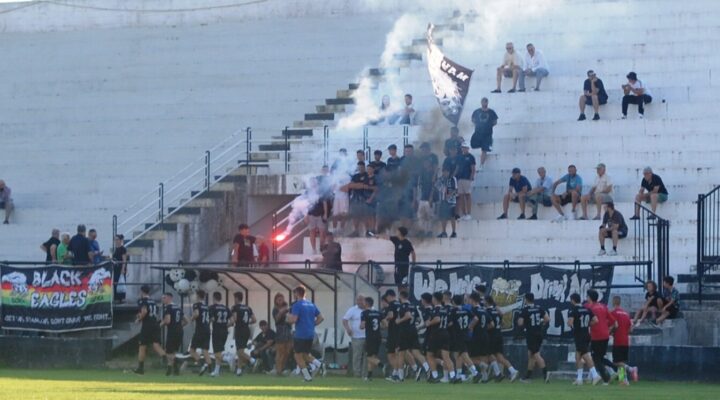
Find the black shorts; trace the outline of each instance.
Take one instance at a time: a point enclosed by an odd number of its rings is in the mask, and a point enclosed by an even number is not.
[[[677,305],[673,304],[672,306],[668,307],[666,311],[669,313],[668,318],[673,319],[677,318],[679,312],[679,308]]]
[[[621,239],[626,238],[628,233],[628,231],[626,230],[620,230],[618,236]],[[612,233],[609,229],[606,233],[605,237],[609,239],[610,238],[612,238]]]
[[[531,354],[535,354],[539,352],[542,345],[543,339],[542,334],[534,333],[528,333],[526,336],[526,341],[527,347]]]
[[[172,331],[168,330],[166,337],[165,348],[166,353],[177,353],[180,349],[182,345],[183,339],[183,330],[176,330]]]
[[[398,345],[398,332],[395,330],[391,331],[388,331],[388,334],[386,340],[386,350],[388,354],[393,354],[397,351]]]
[[[490,344],[488,335],[482,335],[478,337],[474,336],[470,343],[469,348],[469,354],[471,358],[480,357],[490,355]]]
[[[486,152],[492,152],[493,139],[492,134],[476,132],[471,136],[471,140],[470,142],[471,148],[475,149],[479,148]]]
[[[139,339],[139,344],[142,346],[146,346],[161,342],[161,332],[160,328],[158,324],[153,322],[148,323],[143,323],[141,329]]]
[[[576,352],[580,355],[584,355],[590,351],[590,345],[591,339],[589,335],[574,335],[574,340]]]
[[[310,354],[312,347],[313,339],[304,339],[294,338],[293,343],[293,351],[298,354]]]
[[[237,332],[236,333],[234,339],[235,339],[236,349],[237,351],[241,351],[247,348],[247,345],[250,338],[250,333],[249,329],[242,329]]]
[[[595,341],[595,340],[591,341],[591,350],[593,358],[600,358],[598,359],[604,358],[607,353],[608,343],[608,339],[604,340]]]
[[[625,363],[629,360],[629,347],[627,346],[616,346],[614,345],[612,350],[613,360],[614,363],[618,363],[622,362]]]
[[[498,330],[494,330],[489,336],[489,342],[490,344],[489,348],[490,354],[504,354],[504,342],[502,332]]]
[[[603,105],[607,104],[607,102],[608,98],[604,96],[598,96],[598,99],[599,105]],[[588,95],[585,95],[585,104],[588,105],[592,105],[592,96]]]
[[[436,330],[432,332],[429,338],[427,348],[428,353],[436,354],[436,355],[440,353],[440,351],[449,351],[450,337],[448,330]]]
[[[567,205],[572,203],[572,196],[571,194],[566,192],[566,193],[561,194],[559,195],[560,201],[560,205],[563,206]]]
[[[420,349],[420,345],[417,333],[414,329],[411,331],[409,330],[405,332],[401,332],[398,337],[397,346],[398,350],[401,351]]]
[[[212,335],[212,342],[213,352],[218,353],[223,353],[227,339],[228,333],[224,328],[219,330],[213,330]]]
[[[379,353],[379,351],[381,343],[381,338],[371,338],[367,337],[365,343],[365,350],[366,354],[368,357],[373,356],[377,356]]]
[[[464,353],[468,352],[468,345],[464,336],[465,335],[458,335],[456,332],[455,335],[451,335],[451,339],[449,345],[449,351],[457,353]]]
[[[209,349],[210,341],[210,330],[196,330],[193,335],[191,342],[191,349],[201,349],[205,350]]]

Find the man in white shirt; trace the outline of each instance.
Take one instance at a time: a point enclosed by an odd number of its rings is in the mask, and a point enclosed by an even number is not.
[[[628,104],[638,104],[638,109],[639,117],[641,120],[644,116],[644,104],[649,104],[653,101],[649,91],[642,82],[637,78],[637,74],[634,72],[629,72],[626,77],[628,81],[628,83],[621,86],[623,90],[624,94],[622,101],[622,119],[627,119]]]
[[[506,52],[504,55],[502,64],[497,69],[497,88],[491,93],[501,93],[501,82],[504,75],[507,78],[512,78],[512,89],[507,92],[512,93],[516,92],[516,87],[518,79],[523,72],[523,58],[514,50],[514,46],[512,42],[508,42],[506,45]]]
[[[547,175],[544,167],[537,168],[538,178],[532,190],[528,194],[528,201],[531,207],[532,213],[531,217],[527,218],[530,220],[537,220],[537,210],[540,203],[546,207],[552,206],[552,202],[551,198],[553,187],[553,179]]]
[[[597,172],[597,176],[591,190],[585,195],[581,197],[581,203],[583,215],[580,219],[583,220],[588,220],[587,211],[587,207],[589,202],[594,199],[597,209],[597,213],[593,220],[601,220],[601,214],[602,204],[613,202],[612,195],[613,185],[610,178],[606,173],[606,167],[604,163],[601,163],[596,166]]]
[[[542,51],[536,49],[532,43],[528,43],[527,46],[527,53],[524,58],[525,70],[520,74],[519,81],[519,92],[525,92],[525,77],[536,77],[536,85],[533,91],[539,91],[542,79],[549,75],[549,68]]]
[[[365,330],[360,328],[362,311],[365,309],[365,296],[358,295],[356,299],[356,304],[347,310],[342,319],[343,326],[346,332],[351,338],[352,373],[356,377],[362,377],[366,376],[367,368],[366,358],[364,354],[365,348]]]

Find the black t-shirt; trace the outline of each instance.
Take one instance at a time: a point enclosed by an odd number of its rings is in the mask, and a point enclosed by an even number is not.
[[[493,132],[493,127],[495,123],[498,119],[498,117],[494,110],[490,109],[484,110],[480,108],[474,111],[471,117],[472,122],[475,127],[474,133],[477,134],[487,136],[491,136]]]
[[[394,257],[396,269],[403,270],[401,271],[407,272],[409,266],[410,260],[410,256],[414,249],[412,244],[407,238],[402,240],[395,236],[392,236],[388,239],[393,243],[395,248],[394,253]]]
[[[170,321],[167,327],[168,331],[179,332],[177,331],[182,331],[182,327],[183,313],[181,308],[173,304],[166,304],[163,310],[164,316],[170,316]]]
[[[419,196],[421,201],[430,201],[431,199],[434,187],[434,171],[423,170],[418,180]]]
[[[492,329],[492,331],[500,332],[502,328],[502,314],[494,307],[490,307],[486,309],[487,313],[494,325]]]
[[[455,148],[457,149],[457,154],[461,154],[461,146],[463,142],[462,138],[458,136],[457,138],[450,138],[445,140],[444,146],[444,150],[443,152],[446,157],[448,157],[450,153],[450,149],[454,147]]]
[[[460,160],[457,155],[453,157],[447,156],[449,157],[446,157],[443,163],[442,168],[444,170],[446,169],[450,171],[450,176],[456,176],[457,168]]]
[[[337,242],[330,242],[321,246],[321,250],[323,257],[323,264],[324,268],[333,269],[337,270],[342,271],[342,250],[341,245]]]
[[[547,313],[544,309],[538,306],[533,304],[534,305],[527,305],[523,307],[520,314],[523,319],[525,331],[529,334],[542,334],[542,326],[544,323],[544,317]]]
[[[374,173],[371,177],[368,173],[367,184],[369,188],[364,190],[364,196],[367,202],[368,199],[369,200],[377,189],[378,184],[377,175],[375,174]],[[373,203],[375,203],[375,200],[373,200]]]
[[[115,249],[113,253],[112,258],[114,261],[123,261],[123,256],[127,254],[127,249],[123,246],[122,246],[115,248]]]
[[[308,215],[321,217],[325,215],[325,210],[324,206],[328,201],[327,197],[321,196],[313,205],[308,212]],[[329,205],[328,207],[328,212],[329,210]]]
[[[388,331],[393,333],[397,331],[397,326],[395,322],[399,316],[400,304],[396,299],[388,304],[388,306],[384,308],[383,313],[383,319],[388,318]]]
[[[235,304],[232,309],[232,312],[235,318],[235,331],[236,335],[241,332],[249,330],[249,324],[254,314],[251,308],[246,305],[242,304]]]
[[[239,245],[239,250],[238,259],[240,262],[244,262],[248,263],[254,261],[254,255],[253,246],[256,240],[254,236],[244,236],[240,234],[236,234],[233,240],[233,243]]]
[[[440,320],[439,324],[433,326],[433,331],[438,331],[447,330],[449,325],[449,320],[448,309],[443,306],[436,306],[434,307],[431,319],[438,318],[439,316]]]
[[[660,186],[659,193],[662,194],[669,194],[660,176],[656,175],[657,174],[652,174],[651,181],[649,182],[643,178],[641,181],[641,186],[649,192],[653,191],[655,187]]]
[[[90,243],[86,237],[79,234],[72,237],[68,246],[68,250],[73,253],[73,265],[82,265],[89,264],[90,262],[89,254],[91,250]]]
[[[255,337],[254,342],[255,342],[257,347],[261,347],[265,345],[268,341],[274,341],[275,339],[276,334],[275,333],[272,329],[268,329],[267,333],[262,331]]]
[[[472,316],[478,319],[478,322],[475,326],[473,332],[473,336],[484,335],[487,333],[489,323],[492,321],[492,317],[489,312],[485,310],[482,306],[478,306],[472,308]]]
[[[373,167],[375,174],[380,174],[386,167],[386,163],[382,161],[372,161],[367,165]]]
[[[590,323],[593,317],[593,315],[591,311],[581,305],[577,305],[570,310],[569,317],[573,318],[573,335],[576,337],[586,337],[590,335],[589,331]]]
[[[60,240],[54,237],[52,237],[42,244],[45,247],[46,251],[46,262],[48,262],[52,261],[51,248],[53,245],[57,247],[61,242],[60,241]]]
[[[147,298],[141,298],[138,302],[138,308],[141,312],[144,307],[148,312],[142,320],[142,325],[151,324],[157,324],[159,315],[159,310],[158,306],[154,300]]]
[[[662,295],[656,290],[654,293],[646,292],[645,297],[646,303],[651,297],[652,299],[650,306],[658,307],[657,306],[657,301],[658,299],[662,299]]]
[[[464,340],[466,336],[471,320],[472,316],[471,317],[470,312],[462,308],[455,307],[451,309],[450,316],[450,320],[452,323],[453,332],[455,336],[458,340]]]
[[[608,96],[605,90],[604,85],[601,79],[598,78],[595,83],[595,85],[598,91],[597,96],[598,94],[598,98],[603,98],[607,100]],[[586,79],[583,86],[583,90],[588,92],[592,92],[591,83],[590,79]]]
[[[195,321],[195,331],[198,332],[205,331],[209,331],[210,317],[209,307],[205,303],[201,302],[197,302],[192,305],[193,313],[198,311],[198,317]]]
[[[403,322],[398,325],[399,329],[403,332],[409,332],[415,329],[415,321],[416,317],[415,310],[415,306],[408,302],[406,303],[400,303],[398,314],[398,318],[401,318],[405,316],[405,314],[409,312],[411,317],[409,320]]]
[[[398,169],[400,165],[401,160],[400,157],[395,156],[397,157],[389,157],[387,160],[385,168],[388,172],[392,172]]]
[[[476,163],[475,157],[469,153],[467,154],[462,154],[458,155],[458,172],[456,175],[457,179],[463,179],[467,180],[471,179],[472,173],[475,167]]]
[[[381,337],[380,323],[383,318],[383,316],[379,311],[370,309],[371,310],[363,310],[361,314],[361,321],[365,321],[365,329],[366,339],[380,341]]]
[[[618,224],[619,226],[619,231],[627,233],[628,232],[628,228],[625,221],[623,215],[618,211],[616,209],[611,217],[607,211],[603,216],[602,224],[606,227],[609,222],[611,225]]]
[[[213,332],[223,331],[227,332],[227,326],[230,314],[229,309],[225,305],[221,304],[214,304],[209,307],[210,317],[212,322]]]
[[[366,189],[350,189],[349,194],[351,201],[361,202],[365,202],[367,200],[366,193]],[[368,174],[364,172],[365,173],[358,173],[352,176],[351,181],[353,183],[368,184]]]
[[[439,164],[439,159],[437,155],[433,153],[428,153],[430,154],[423,154],[419,157],[421,157],[421,165],[425,165],[424,164],[428,159],[430,163],[436,169]]]

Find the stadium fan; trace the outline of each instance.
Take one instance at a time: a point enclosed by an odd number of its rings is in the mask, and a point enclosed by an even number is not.
[[[365,329],[361,327],[362,315],[366,306],[365,296],[359,295],[356,298],[356,303],[348,309],[342,318],[342,323],[346,333],[351,339],[351,360],[352,372],[355,377],[367,377],[367,366],[364,353],[366,338],[366,333]]]
[[[516,88],[519,77],[523,72],[523,61],[520,55],[515,50],[512,42],[508,42],[505,47],[506,53],[504,54],[502,64],[497,69],[497,88],[491,92],[494,93],[501,93],[501,86],[502,78],[512,78],[512,87],[507,93],[512,93],[516,92]]]
[[[94,229],[90,229],[88,232],[88,241],[90,245],[91,251],[92,252],[91,257],[92,264],[100,264],[103,260],[103,252],[100,248],[99,240],[98,242],[97,237],[97,231]]]
[[[549,75],[549,68],[542,51],[535,48],[531,42],[526,45],[527,52],[524,57],[525,70],[519,74],[519,92],[525,92],[525,77],[536,77],[536,85],[533,91],[539,91],[542,80]]]
[[[602,80],[598,78],[596,74],[592,69],[586,72],[588,77],[584,82],[583,87],[583,95],[581,95],[579,100],[580,116],[578,117],[578,121],[586,121],[585,110],[586,105],[592,105],[594,113],[592,120],[600,120],[599,111],[599,106],[607,104],[608,96],[605,90]]]
[[[458,164],[456,176],[458,185],[458,196],[457,213],[461,215],[461,220],[472,220],[471,212],[472,206],[472,184],[475,178],[476,170],[476,162],[474,157],[470,152],[470,147],[466,144],[461,145],[462,153],[458,157]]]
[[[222,294],[219,292],[213,292],[213,303],[209,308],[210,318],[212,325],[211,342],[215,358],[215,363],[213,371],[210,375],[212,377],[219,377],[223,358],[223,353],[227,339],[228,333],[228,324],[230,316],[230,311],[222,301]]]
[[[627,119],[627,112],[629,104],[637,104],[639,117],[641,120],[644,116],[644,105],[652,103],[652,97],[649,91],[642,81],[637,78],[637,74],[634,72],[629,72],[626,77],[628,81],[626,84],[621,85],[624,95],[622,99],[622,119]]]
[[[459,136],[459,130],[457,126],[450,127],[450,134],[449,138],[445,140],[444,144],[443,153],[445,157],[450,157],[450,148],[456,148],[456,154],[459,154],[461,151],[461,146],[464,142],[463,137]]]
[[[488,107],[489,101],[484,96],[481,100],[481,107],[473,111],[471,118],[471,122],[473,123],[474,129],[470,142],[470,146],[474,149],[480,148],[481,152],[479,169],[482,170],[487,159],[487,153],[492,152],[493,138],[493,127],[497,124],[498,116],[494,110]]]
[[[635,198],[636,203],[634,216],[629,219],[634,220],[639,219],[640,205],[643,202],[650,203],[653,214],[657,212],[656,211],[658,204],[663,203],[668,200],[668,192],[666,187],[663,182],[662,178],[658,175],[654,174],[652,168],[648,166],[643,169],[643,178],[641,181],[641,187]],[[655,215],[650,215],[647,219],[654,219]]]
[[[647,281],[645,285],[646,290],[644,303],[640,310],[636,312],[633,321],[634,327],[638,328],[648,315],[651,315],[651,319],[654,320],[658,315],[659,310],[662,309],[663,305],[662,295],[658,290],[657,284],[653,281]]]
[[[267,321],[263,320],[258,323],[261,331],[252,341],[254,348],[251,352],[250,356],[260,361],[254,365],[257,371],[258,363],[265,372],[269,372],[273,366],[272,361],[271,353],[274,343],[276,334],[270,327]]]
[[[243,303],[245,295],[241,292],[235,292],[234,297],[235,303],[231,310],[231,317],[228,326],[234,326],[234,336],[237,354],[237,360],[236,375],[240,377],[243,373],[243,368],[247,365],[253,366],[257,360],[254,357],[250,356],[245,352],[251,335],[250,326],[256,323],[256,318],[252,309],[247,305]]]
[[[274,298],[273,302],[272,317],[275,322],[275,330],[276,334],[275,339],[275,367],[274,372],[277,374],[283,374],[287,366],[287,362],[292,351],[292,336],[291,327],[287,320],[287,316],[289,312],[289,307],[282,293],[277,293]]]
[[[404,106],[402,110],[398,114],[400,117],[398,123],[404,125],[415,125],[416,121],[416,111],[413,105],[413,96],[410,94],[405,94],[404,99]]]
[[[150,288],[147,284],[140,287],[141,297],[138,301],[138,313],[135,322],[141,324],[141,328],[139,337],[138,358],[138,367],[133,372],[140,375],[145,374],[144,365],[146,357],[147,346],[151,345],[154,351],[161,357],[167,356],[160,344],[160,337],[161,333],[159,323],[159,308],[155,301],[150,298]]]
[[[611,256],[617,255],[617,247],[620,239],[627,237],[628,232],[628,228],[622,215],[619,211],[616,210],[613,202],[609,202],[605,205],[606,211],[603,217],[602,223],[599,229],[600,252],[597,254],[600,256],[606,255]],[[612,240],[613,249],[610,252],[606,252],[605,247],[605,240],[609,238]]]
[[[528,193],[532,190],[532,186],[527,178],[521,174],[520,168],[515,167],[512,171],[512,176],[510,177],[508,189],[507,193],[503,196],[503,213],[498,218],[499,220],[506,219],[510,202],[518,202],[519,204],[521,213],[518,219],[521,220],[525,219],[525,209]]]
[[[662,324],[667,318],[673,319],[678,316],[680,309],[680,298],[679,291],[674,286],[674,278],[671,276],[667,276],[663,278],[663,306],[661,309],[661,315],[657,320],[657,324]]]
[[[305,381],[310,382],[315,374],[324,368],[322,361],[318,360],[310,354],[315,336],[315,326],[319,325],[324,319],[317,307],[311,302],[305,299],[306,290],[304,286],[298,286],[293,291],[296,301],[293,305],[287,319],[289,323],[295,325],[294,344],[295,359]]]
[[[93,256],[91,247],[87,237],[86,236],[86,229],[85,225],[81,224],[77,226],[77,234],[71,238],[68,249],[73,261],[73,265],[89,265]]]
[[[449,238],[456,238],[456,221],[455,217],[456,213],[457,183],[457,179],[452,175],[450,168],[443,166],[442,175],[435,181],[436,196],[439,202],[438,213],[438,219],[441,221],[442,231],[437,238],[444,238],[448,237],[447,232],[447,226],[450,221],[452,232]],[[452,152],[456,151],[453,148]]]
[[[238,233],[233,237],[232,257],[232,261],[235,266],[242,267],[250,267],[255,261],[258,253],[255,242],[256,242],[256,238],[250,234],[250,230],[248,225],[242,222],[238,227]]]
[[[342,271],[342,247],[340,243],[335,240],[335,235],[331,232],[327,232],[327,242],[321,246],[321,251],[323,258],[322,267],[328,269],[333,269],[338,271]]]
[[[211,362],[209,351],[210,337],[210,312],[209,307],[205,304],[206,292],[200,288],[195,294],[196,301],[192,306],[192,315],[191,319],[195,324],[195,329],[191,340],[190,351],[190,355],[194,360],[196,366],[199,366],[199,375],[202,376],[210,368]],[[200,366],[201,356],[197,351],[201,349],[204,363]]]
[[[72,256],[69,252],[70,234],[66,232],[62,232],[60,236],[61,243],[58,245],[56,253],[57,261],[62,264],[72,264]]]
[[[562,207],[568,204],[572,203],[572,209],[571,218],[575,219],[576,210],[577,206],[581,199],[583,180],[577,173],[576,165],[568,165],[568,173],[553,183],[551,192],[552,194],[552,203],[559,215],[552,222],[560,222],[568,219],[564,212]],[[565,183],[565,192],[559,194],[555,194],[556,187],[562,183]]]
[[[529,292],[524,295],[525,304],[521,310],[520,317],[517,321],[519,327],[524,328],[526,336],[526,341],[528,352],[528,367],[523,382],[529,382],[535,367],[542,369],[544,381],[549,382],[550,375],[547,370],[545,361],[541,355],[540,351],[544,335],[544,327],[548,325],[550,320],[549,316],[546,310],[534,303],[534,295]]]
[[[532,215],[527,219],[532,220],[537,220],[537,211],[540,204],[546,207],[552,206],[552,202],[551,198],[553,187],[553,179],[547,175],[545,168],[541,166],[537,170],[538,176],[533,189],[528,192],[527,199],[532,211]]]
[[[114,301],[118,303],[122,303],[125,301],[126,291],[122,290],[125,283],[127,272],[127,267],[128,257],[127,250],[124,245],[124,235],[118,233],[115,237],[114,247],[112,257],[113,265]],[[58,260],[60,260],[60,247],[58,247]],[[120,290],[118,290],[118,286],[120,286]]]
[[[40,246],[41,251],[43,251],[46,255],[46,263],[54,263],[58,262],[57,253],[57,248],[60,243],[59,237],[61,232],[57,229],[52,229],[50,238]]]
[[[435,220],[433,195],[436,171],[436,165],[431,157],[424,157],[422,160],[422,168],[418,176],[417,195],[417,220],[419,228],[418,236],[423,237],[433,237],[432,230]],[[434,156],[434,154],[429,155]]]
[[[361,320],[359,329],[365,331],[366,336],[365,341],[366,369],[366,373],[363,379],[368,382],[372,377],[372,373],[375,368],[383,366],[378,356],[382,339],[381,334],[381,323],[383,316],[381,312],[373,308],[374,300],[370,297],[365,297],[365,307],[361,314]]]
[[[176,361],[176,353],[181,349],[183,338],[183,327],[189,322],[183,314],[182,308],[173,303],[173,293],[165,292],[162,297],[163,309],[163,319],[160,324],[160,327],[166,327],[165,351],[167,362],[166,376],[175,375],[179,375],[179,367]]]
[[[388,238],[394,246],[394,255],[395,269],[394,276],[395,284],[399,286],[405,282],[408,275],[411,259],[414,266],[416,260],[416,256],[414,248],[411,242],[407,239],[408,231],[406,227],[402,226],[397,229],[398,235],[396,236],[391,236]]]
[[[375,150],[373,153],[373,161],[372,161],[367,165],[373,167],[375,173],[379,175],[381,174],[383,170],[386,166],[386,163],[382,161],[382,156],[383,154],[381,150]]]
[[[320,249],[325,244],[328,230],[327,222],[330,216],[332,201],[330,197],[330,193],[323,188],[322,180],[326,177],[326,166],[323,166],[322,171],[323,175],[317,176],[310,180],[309,192],[313,192],[318,196],[316,201],[312,204],[304,219],[308,229],[310,245],[313,254],[318,254],[317,237],[320,236]]]
[[[14,204],[13,200],[11,196],[12,192],[10,188],[6,184],[4,180],[0,180],[0,209],[5,209],[5,216],[3,224],[9,224],[9,219],[12,214],[14,210]]]
[[[589,370],[589,375],[593,385],[597,385],[603,378],[598,374],[590,352],[590,346],[591,340],[589,327],[599,322],[593,314],[591,310],[583,306],[581,302],[580,294],[574,293],[570,297],[571,309],[568,316],[567,325],[572,331],[575,344],[575,356],[577,372],[577,376],[575,381],[573,381],[573,385],[583,385],[584,364]]]
[[[613,185],[612,181],[606,172],[606,167],[604,163],[600,163],[596,166],[597,176],[589,192],[581,197],[582,217],[579,218],[582,220],[588,220],[587,207],[589,202],[594,201],[596,205],[597,211],[596,216],[592,219],[596,220],[600,220],[600,217],[602,205],[613,201],[612,195],[613,189]]]

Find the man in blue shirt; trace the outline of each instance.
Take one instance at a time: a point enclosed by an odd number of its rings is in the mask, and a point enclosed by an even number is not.
[[[581,197],[583,182],[581,177],[577,173],[576,168],[573,164],[568,167],[568,173],[553,184],[552,189],[552,202],[559,214],[557,218],[552,221],[559,222],[569,219],[563,212],[563,206],[570,203],[572,204],[572,218],[575,218],[576,209]],[[555,194],[555,190],[560,183],[566,183],[565,193]]]
[[[103,251],[100,250],[100,246],[97,240],[97,233],[95,229],[90,229],[88,232],[88,239],[92,253],[92,260],[91,258],[93,264],[100,264],[103,260]]]
[[[293,305],[287,319],[289,323],[295,325],[294,341],[293,346],[295,360],[300,368],[305,381],[308,382],[312,381],[312,376],[316,374],[322,367],[322,362],[314,358],[310,353],[311,348],[315,337],[315,326],[319,325],[324,319],[317,307],[311,302],[305,299],[305,295],[306,289],[302,286],[298,286],[293,291],[296,301]]]
[[[520,169],[516,167],[512,171],[512,175],[509,181],[509,188],[503,199],[503,211],[502,215],[498,217],[499,220],[506,219],[510,201],[519,202],[521,214],[517,219],[521,220],[525,219],[525,210],[526,200],[528,193],[532,188],[530,183],[527,178],[522,175]]]

